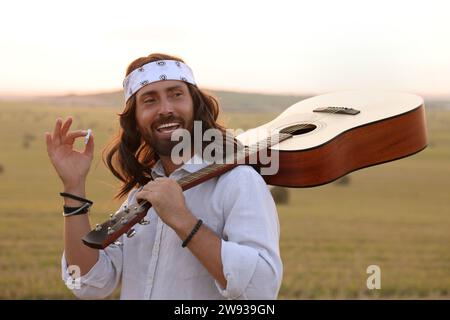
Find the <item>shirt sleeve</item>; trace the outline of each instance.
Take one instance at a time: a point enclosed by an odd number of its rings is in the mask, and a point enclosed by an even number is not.
[[[216,280],[216,285],[219,291],[227,299],[276,299],[282,281],[282,263],[279,251],[279,222],[275,204],[268,188],[261,176],[253,168],[246,166],[239,166],[224,176],[224,186],[226,190],[223,203],[225,222],[222,239],[221,255],[224,275],[227,281],[227,287],[223,289]]]
[[[62,268],[62,279],[68,288],[73,292],[75,296],[81,299],[101,299],[105,298],[111,294],[117,286],[120,280],[122,274],[123,260],[123,250],[122,245],[112,244],[103,250],[99,250],[99,257],[95,265],[84,275],[80,277],[76,277],[77,271],[76,266],[68,266],[65,256],[65,252],[63,252],[61,264]],[[120,207],[117,212],[122,210],[137,190],[135,188],[129,195],[126,201]],[[123,236],[118,239],[123,244]],[[74,278],[69,274],[75,271]]]
[[[72,266],[68,266],[65,257],[65,253],[63,253],[61,264],[62,264],[62,278],[68,288],[80,299],[103,299],[110,295],[114,290],[119,282],[122,270],[122,262],[123,256],[121,246],[112,244],[104,250],[99,250],[99,257],[96,263],[87,274],[80,277],[73,278],[70,274],[70,272],[75,271],[75,277],[76,275],[76,270]]]

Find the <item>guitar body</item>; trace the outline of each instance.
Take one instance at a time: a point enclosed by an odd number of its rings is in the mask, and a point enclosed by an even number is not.
[[[293,131],[295,136],[269,148],[279,152],[279,171],[273,175],[262,175],[267,184],[290,187],[311,187],[325,184],[356,170],[409,156],[425,148],[427,144],[427,137],[424,104],[422,97],[409,94],[385,92],[340,92],[316,96],[299,102],[290,107],[271,122],[243,133],[236,138],[246,146],[253,144],[274,132]],[[356,114],[335,113],[338,108],[348,108],[360,112]],[[332,107],[326,112],[316,112],[314,109]]]

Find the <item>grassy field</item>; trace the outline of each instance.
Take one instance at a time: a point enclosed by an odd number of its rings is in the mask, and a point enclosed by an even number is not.
[[[428,111],[429,147],[421,153],[408,158],[352,173],[348,185],[333,183],[321,187],[306,189],[289,189],[289,204],[278,206],[282,234],[281,249],[284,266],[284,277],[279,299],[353,298],[364,299],[380,298],[391,299],[431,298],[446,299],[450,298],[450,159],[450,111]],[[96,153],[87,188],[88,196],[95,201],[91,217],[93,223],[102,221],[119,206],[119,202],[111,200],[118,185],[101,162],[100,149],[117,128],[115,110],[109,108],[55,107],[1,102],[0,110],[0,299],[74,299],[60,278],[60,261],[62,250],[62,234],[61,199],[58,195],[62,187],[47,158],[43,132],[52,129],[56,117],[73,115],[76,128],[92,128],[95,135]],[[269,121],[275,114],[239,114],[229,113],[223,117],[229,127],[246,129]],[[381,290],[368,290],[366,286],[368,265],[378,265],[381,269]]]

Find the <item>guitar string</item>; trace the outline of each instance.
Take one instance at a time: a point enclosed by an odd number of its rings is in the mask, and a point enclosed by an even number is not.
[[[227,164],[221,164],[213,163],[201,169],[200,170],[178,180],[177,181],[180,185],[183,183],[187,184],[198,179],[206,176],[210,173],[217,171],[217,168],[223,167]],[[264,141],[268,142],[272,140],[272,137],[280,134],[286,134],[291,136],[285,139],[277,142],[273,145],[277,144],[293,136],[292,133],[293,133],[299,130],[307,128],[311,124],[309,123],[303,125],[301,124],[294,129],[288,130],[288,132],[279,132],[263,140],[257,142],[249,146],[246,151],[250,153],[250,149],[252,152],[256,152],[260,149],[260,142]],[[141,212],[140,211],[148,202],[147,200],[144,200],[139,203],[139,205],[133,209],[137,212]],[[316,122],[322,120],[328,116],[334,114],[336,114],[341,110],[337,109],[336,111],[330,112],[318,119],[313,120]],[[125,218],[125,215],[129,215],[126,213],[121,216],[119,220],[113,227],[117,224],[119,224],[121,219]],[[123,210],[115,214],[114,217],[115,217],[124,211]],[[274,145],[270,146],[266,146],[264,147],[269,148]],[[140,189],[144,188],[142,186]],[[188,181],[181,181],[186,180]]]
[[[280,131],[277,133],[253,144],[248,147],[244,151],[245,158],[251,154],[260,150],[268,148],[285,140],[290,137],[286,137],[284,140],[277,139],[275,143],[271,144],[273,138],[281,134],[286,134],[290,136],[297,131],[308,127],[311,124],[309,123],[302,125],[302,124],[290,130],[283,132]],[[180,185],[189,183],[207,175],[212,172],[216,171],[215,165],[219,168],[227,164],[218,164],[214,163],[198,171],[180,179],[177,181]],[[331,114],[337,114],[340,110],[338,109],[332,112],[328,112],[327,115],[313,121],[317,122],[322,119]],[[234,153],[233,156],[237,156]],[[244,158],[239,160],[245,160]],[[265,143],[270,145],[263,144]]]
[[[180,181],[184,179],[189,181],[184,181],[186,184],[196,180],[205,176],[212,172],[216,171],[216,166],[219,168],[226,165],[222,164],[218,164],[214,163],[204,168],[200,169],[200,170],[178,180],[177,179],[177,183],[181,184]],[[311,124],[310,123],[301,125],[294,130],[286,134],[290,135],[296,131],[307,128]],[[337,111],[329,112],[324,116],[313,121],[317,122],[325,118],[332,114],[336,114],[341,110],[337,109]],[[248,149],[249,151],[253,147],[252,151],[259,150],[254,146],[259,147],[259,141],[254,144],[249,146]],[[139,207],[135,210],[139,211],[149,202],[145,200],[139,204]],[[272,137],[268,137],[266,140],[270,139]],[[279,131],[276,135],[280,133]],[[144,187],[142,185],[141,189]]]

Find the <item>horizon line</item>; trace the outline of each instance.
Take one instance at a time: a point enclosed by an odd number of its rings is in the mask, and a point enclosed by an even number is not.
[[[77,90],[47,91],[25,94],[21,94],[14,91],[6,91],[4,92],[0,91],[0,99],[5,100],[5,99],[20,100],[20,99],[29,100],[43,98],[53,98],[75,96],[84,96],[106,94],[118,93],[123,90],[119,88],[113,89],[108,89],[89,90]],[[332,92],[349,91],[361,91],[361,89],[349,90],[333,90],[329,91],[325,90],[322,92],[319,91],[315,92],[302,92],[304,93],[288,91],[263,91],[240,89],[221,88],[207,87],[203,87],[202,90],[207,91],[216,91],[244,94],[274,95],[277,96],[306,96],[311,97]],[[437,94],[423,93],[410,91],[409,93],[416,94],[420,96],[435,99],[445,99],[450,100],[450,94]],[[386,90],[374,89],[374,91],[390,91],[409,92],[404,90]]]

